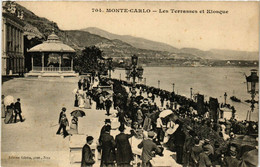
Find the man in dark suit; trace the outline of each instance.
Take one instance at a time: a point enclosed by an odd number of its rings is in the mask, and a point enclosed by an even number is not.
[[[120,122],[120,126],[123,126],[124,125],[126,121],[125,120],[125,114],[122,109],[121,110],[118,106],[117,108],[118,114],[117,112],[118,121]]]
[[[112,105],[112,102],[109,96],[105,101],[105,105],[106,111],[108,116],[112,114],[110,114],[110,109]]]
[[[178,118],[174,123],[179,125],[177,129],[174,133],[174,141],[176,148],[176,154],[177,160],[175,161],[179,164],[183,164],[183,149],[186,137],[184,131],[183,124]]]
[[[111,120],[109,119],[105,119],[105,124],[101,129],[99,139],[99,143],[101,143],[101,138],[102,136],[105,132],[105,128],[106,126],[110,126],[111,128]]]
[[[82,85],[81,80],[82,79],[79,79],[78,84],[78,89],[81,90]]]
[[[58,130],[56,134],[60,134],[61,129],[63,129],[63,132],[64,138],[68,135],[69,135],[67,131],[66,130],[66,126],[68,126],[68,123],[65,112],[66,112],[66,108],[64,107],[63,107],[59,117],[59,123],[60,125]]]
[[[115,148],[116,144],[114,139],[113,136],[110,135],[111,126],[106,126],[105,128],[105,132],[106,133],[102,134],[100,141],[101,141],[100,145],[101,144],[102,153],[101,158],[101,167],[107,167],[114,166],[115,164]]]
[[[21,117],[22,110],[21,109],[20,98],[18,98],[17,101],[14,106],[15,108],[15,122],[14,120],[15,124],[17,120],[17,114],[19,117],[21,122],[23,122],[22,115]]]
[[[200,139],[197,137],[195,137],[194,141],[195,145],[191,148],[191,152],[192,164],[191,166],[196,166],[194,167],[198,166],[199,160],[199,156],[201,152],[202,154],[203,150],[203,149],[201,145],[200,144]]]
[[[82,154],[81,167],[93,167],[91,166],[95,163],[94,156],[91,150],[90,146],[93,142],[93,138],[94,139],[92,136],[88,136],[86,139],[87,142],[82,149]]]
[[[119,130],[121,133],[117,135],[115,139],[117,151],[116,153],[116,157],[117,167],[129,167],[130,165],[130,163],[133,159],[133,155],[130,143],[129,142],[129,137],[130,139],[133,135],[133,132],[130,136],[130,134],[125,134],[124,132],[125,128],[124,125],[121,125],[119,128]]]
[[[144,167],[151,166],[150,161],[154,155],[154,153],[160,153],[161,151],[161,149],[157,147],[157,146],[153,141],[154,133],[153,131],[149,131],[148,134],[148,139],[143,140],[138,146],[139,149],[143,148],[141,157],[142,161],[142,166]]]
[[[63,115],[65,115],[66,117],[65,111],[66,113],[66,109],[67,108],[63,107],[61,113],[60,111],[59,120],[59,124],[60,124],[62,116]]]

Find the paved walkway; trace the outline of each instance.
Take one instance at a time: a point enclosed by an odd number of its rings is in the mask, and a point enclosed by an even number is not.
[[[22,116],[26,119],[24,123],[19,122],[14,124],[4,124],[4,119],[2,119],[2,139],[1,143],[2,155],[2,166],[7,167],[15,167],[20,166],[33,167],[38,166],[45,167],[59,167],[80,166],[80,164],[70,165],[70,152],[69,148],[70,142],[70,137],[63,139],[63,137],[55,134],[58,128],[58,118],[62,107],[66,107],[68,120],[71,121],[70,112],[76,109],[80,109],[74,107],[74,96],[73,91],[77,86],[78,78],[66,78],[62,79],[58,78],[16,78],[5,82],[2,86],[2,95],[11,95],[15,98],[21,98],[22,110]],[[105,110],[95,110],[95,102],[90,109],[81,109],[87,113],[85,117],[79,119],[79,134],[82,135],[80,143],[85,143],[85,135],[92,135],[96,141],[98,139],[101,128],[104,124],[104,119],[109,118],[114,119],[105,115]],[[79,153],[76,159],[81,159],[81,155]],[[156,97],[156,103],[160,104],[159,99]],[[115,114],[115,109],[110,112]]]
[[[22,116],[26,119],[24,123],[19,122],[14,124],[5,124],[2,118],[2,139],[1,143],[2,155],[1,159],[2,161],[2,166],[6,167],[29,166],[46,166],[65,167],[70,166],[69,151],[69,137],[63,139],[61,135],[56,135],[58,119],[62,107],[67,107],[67,116],[69,121],[71,120],[70,113],[74,109],[74,95],[72,92],[77,86],[78,78],[66,78],[62,79],[58,78],[42,78],[38,79],[30,78],[17,78],[6,82],[2,86],[2,94],[7,95],[11,95],[15,98],[21,98],[22,110]],[[83,110],[87,113],[85,117],[79,119],[79,132],[84,134],[93,135],[96,139],[104,123],[104,119],[106,118],[105,111],[96,111],[95,109]],[[95,104],[93,104],[93,109]]]

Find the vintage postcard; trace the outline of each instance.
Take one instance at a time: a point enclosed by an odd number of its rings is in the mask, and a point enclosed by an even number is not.
[[[114,166],[122,167],[139,166],[167,167],[228,166],[249,167],[258,165],[259,77],[259,2],[234,2],[156,1],[117,1],[2,1],[2,42],[1,67],[2,77],[1,136],[1,167],[76,167],[99,166],[103,167]]]

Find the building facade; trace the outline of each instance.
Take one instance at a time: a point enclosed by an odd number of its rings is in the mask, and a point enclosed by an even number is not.
[[[22,75],[24,72],[24,41],[23,28],[25,24],[24,24],[22,20],[23,18],[23,12],[21,11],[17,11],[16,8],[16,4],[13,2],[8,2],[4,3],[3,2],[2,24],[2,74],[3,76],[10,75]]]

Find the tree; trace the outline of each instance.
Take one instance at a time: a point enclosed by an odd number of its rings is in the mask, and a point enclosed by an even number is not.
[[[83,73],[87,72],[92,73],[97,72],[102,74],[105,70],[105,64],[101,62],[103,61],[104,63],[104,59],[102,56],[103,52],[97,47],[96,46],[93,46],[89,47],[84,47],[86,48],[82,50],[82,53],[76,56],[75,59],[74,63],[75,69],[78,72]]]

